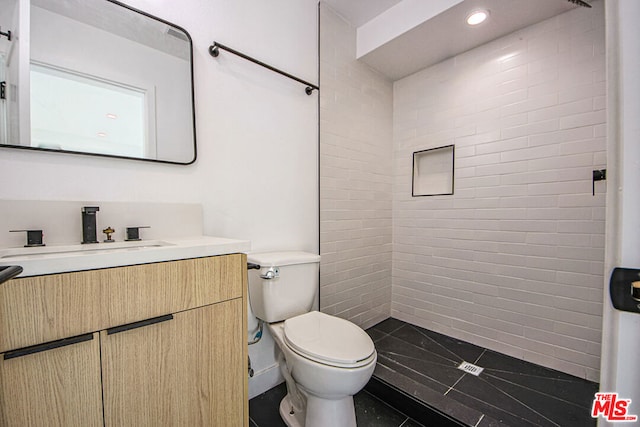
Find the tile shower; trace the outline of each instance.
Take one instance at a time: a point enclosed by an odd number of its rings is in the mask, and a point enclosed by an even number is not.
[[[606,168],[604,2],[595,0],[592,9],[579,8],[514,33],[392,83],[359,62],[350,48],[356,30],[325,6],[321,8],[321,131],[321,307],[326,311],[349,319],[367,328],[389,316],[502,353],[596,382],[599,374],[604,246],[604,183],[597,183],[592,196],[591,171]],[[412,152],[455,144],[455,187],[453,196],[411,197]]]

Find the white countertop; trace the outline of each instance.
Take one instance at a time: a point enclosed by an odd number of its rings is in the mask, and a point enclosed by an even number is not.
[[[0,248],[0,266],[18,265],[22,267],[24,271],[17,277],[22,277],[132,265],[237,253],[245,253],[251,250],[251,241],[204,236],[198,236],[190,238],[90,244],[86,245],[54,245],[41,247],[21,248]]]

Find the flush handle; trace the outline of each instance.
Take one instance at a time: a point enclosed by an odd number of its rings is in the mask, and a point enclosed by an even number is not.
[[[270,280],[279,277],[279,268],[277,267],[271,267],[266,272],[266,273],[260,275],[261,278],[266,280]]]

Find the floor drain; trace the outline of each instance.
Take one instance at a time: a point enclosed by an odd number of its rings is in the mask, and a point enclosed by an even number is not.
[[[463,362],[458,366],[458,369],[478,377],[480,374],[484,369],[484,368],[475,365],[467,362]]]

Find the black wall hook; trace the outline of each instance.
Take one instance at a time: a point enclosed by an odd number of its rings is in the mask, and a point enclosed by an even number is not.
[[[601,169],[603,170],[593,170],[592,179],[592,193],[594,197],[595,195],[595,182],[598,181],[606,180],[606,169]]]
[[[5,36],[10,42],[12,39],[12,34],[10,30],[5,31],[7,32],[2,32],[0,27],[0,36]]]

